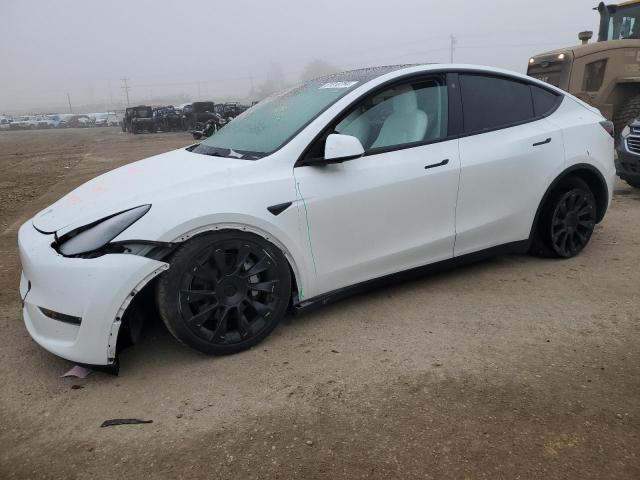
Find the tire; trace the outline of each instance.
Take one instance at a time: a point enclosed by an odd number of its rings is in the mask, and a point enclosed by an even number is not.
[[[616,138],[616,145],[620,140],[620,134],[624,128],[626,126],[634,119],[640,115],[640,94],[630,97],[630,99],[617,109],[614,115],[613,120]]]
[[[195,237],[177,250],[170,260],[171,268],[159,278],[156,289],[156,300],[161,317],[171,334],[182,343],[205,354],[226,355],[241,352],[257,344],[270,334],[284,316],[288,307],[291,293],[291,280],[288,262],[280,250],[259,236],[239,231],[222,231]]]
[[[594,195],[586,183],[578,177],[570,177],[561,181],[559,185],[550,193],[544,204],[535,232],[531,252],[546,257],[571,258],[579,254],[587,245],[595,228],[597,207]]]

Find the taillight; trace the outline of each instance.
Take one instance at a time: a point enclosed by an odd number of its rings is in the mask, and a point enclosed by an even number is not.
[[[600,124],[607,132],[613,138],[615,134],[615,131],[613,122],[609,121],[603,121],[598,123],[600,123]]]

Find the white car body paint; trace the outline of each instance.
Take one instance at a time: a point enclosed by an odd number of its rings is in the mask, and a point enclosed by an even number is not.
[[[63,257],[51,247],[55,231],[58,237],[103,218],[140,205],[152,204],[148,213],[116,237],[114,241],[142,240],[164,242],[183,242],[200,233],[230,228],[255,232],[281,249],[291,264],[301,302],[311,300],[332,291],[375,278],[507,243],[528,239],[536,211],[548,187],[568,166],[585,163],[596,168],[606,180],[610,199],[614,182],[613,142],[598,123],[602,116],[564,92],[562,105],[548,118],[496,131],[362,157],[357,160],[323,166],[293,166],[317,135],[352,103],[374,88],[403,75],[422,72],[478,70],[515,77],[559,91],[534,79],[498,69],[464,65],[425,65],[399,69],[357,86],[316,117],[275,153],[255,161],[207,156],[180,149],[123,166],[87,182],[35,216],[20,229],[19,240],[23,272],[21,284],[25,322],[32,337],[46,349],[69,360],[91,364],[107,364],[113,361],[113,334],[117,335],[121,314],[134,292],[171,265],[134,254],[109,254],[89,259]],[[44,316],[39,307],[83,318],[81,326],[63,323]],[[293,204],[276,217],[266,207],[289,202]],[[549,144],[532,146],[551,137]]]

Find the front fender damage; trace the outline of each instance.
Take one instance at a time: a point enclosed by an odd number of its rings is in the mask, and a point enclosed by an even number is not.
[[[137,284],[120,306],[112,323],[107,348],[107,357],[110,364],[115,364],[117,360],[117,345],[118,335],[127,309],[138,293],[142,291],[145,286],[163,272],[170,268],[169,264],[165,263],[148,275]]]

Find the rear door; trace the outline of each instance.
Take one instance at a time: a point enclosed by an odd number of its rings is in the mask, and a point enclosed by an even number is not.
[[[514,78],[483,74],[461,73],[459,78],[464,124],[464,134],[459,143],[461,167],[460,187],[456,217],[456,230],[455,255],[458,256],[491,247],[527,239],[541,198],[564,160],[563,138],[560,131],[544,117],[556,108],[562,96]]]

